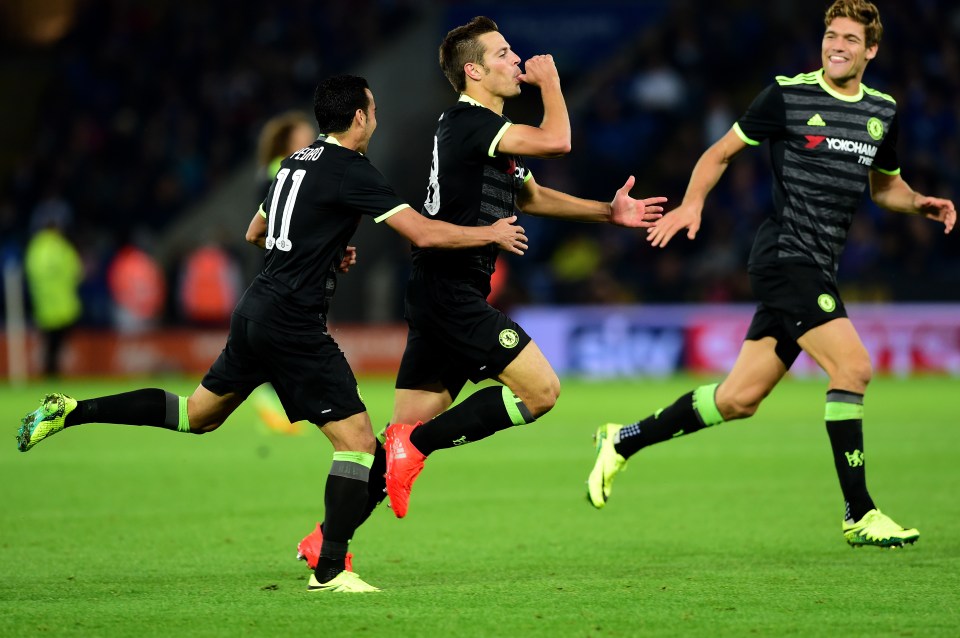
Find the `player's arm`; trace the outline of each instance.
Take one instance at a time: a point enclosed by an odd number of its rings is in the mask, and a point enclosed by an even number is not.
[[[522,227],[514,224],[516,216],[499,220],[491,226],[466,227],[426,218],[409,207],[405,207],[383,220],[386,224],[413,244],[419,248],[448,249],[461,249],[472,248],[495,244],[505,251],[520,255],[527,249],[527,238]]]
[[[650,227],[661,215],[663,208],[659,205],[667,200],[663,197],[655,197],[639,200],[630,197],[629,192],[635,182],[633,176],[629,177],[623,187],[618,190],[611,202],[603,202],[579,198],[538,184],[531,173],[518,196],[517,204],[522,212],[533,215],[585,222],[608,223],[630,227]]]
[[[870,192],[872,200],[879,206],[889,211],[911,214],[918,214],[943,223],[945,233],[950,233],[956,222],[956,211],[953,201],[924,195],[913,190],[903,179],[900,174],[889,174],[877,171],[870,171]]]
[[[251,220],[245,235],[246,241],[261,248],[265,248],[265,241],[267,230],[267,222],[266,217],[261,208],[255,214]]]
[[[524,72],[519,77],[521,81],[540,88],[544,112],[543,119],[538,127],[517,124],[509,125],[497,145],[498,153],[546,158],[566,155],[571,149],[571,128],[567,109],[560,85],[559,76],[552,55],[538,55],[528,60],[524,66]]]
[[[687,228],[687,239],[694,239],[700,226],[702,211],[706,197],[719,181],[733,157],[749,145],[734,127],[703,153],[694,168],[683,199],[679,206],[665,215],[648,230],[648,241],[655,247],[664,247],[682,229]]]

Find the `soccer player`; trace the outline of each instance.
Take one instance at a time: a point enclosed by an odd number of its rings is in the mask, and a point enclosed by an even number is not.
[[[862,426],[864,394],[872,373],[869,356],[845,310],[836,281],[838,263],[854,213],[868,183],[873,202],[890,211],[918,215],[943,223],[947,234],[955,227],[956,211],[953,202],[916,193],[902,179],[896,151],[898,129],[895,99],[861,84],[866,64],[876,56],[883,29],[876,6],[865,0],[837,0],[827,9],[821,49],[822,70],[790,77],[781,76],[761,92],[731,130],[701,156],[694,169],[682,203],[647,231],[650,245],[664,248],[681,229],[693,240],[699,228],[704,201],[732,158],[745,148],[769,140],[774,178],[774,213],[758,230],[748,265],[752,288],[759,303],[734,367],[721,383],[701,386],[665,408],[632,425],[603,424],[596,432],[596,461],[588,480],[588,499],[596,509],[606,506],[613,480],[628,458],[647,446],[729,421],[752,416],[803,350],[816,361],[829,377],[825,409],[826,427],[845,504],[842,532],[849,545],[898,546],[917,541],[920,532],[902,527],[877,508],[866,487]]]
[[[257,178],[263,182],[262,192],[266,192],[280,170],[282,161],[291,154],[310,145],[318,136],[306,114],[300,111],[289,111],[270,118],[263,126],[258,137],[256,157],[257,163]],[[277,394],[269,384],[264,384],[254,390],[250,396],[253,405],[262,422],[272,431],[284,434],[298,435],[303,433],[302,423],[291,423],[283,412]],[[352,247],[348,247],[348,252],[352,251]]]
[[[376,445],[370,421],[348,362],[326,329],[326,315],[337,285],[337,270],[345,270],[355,259],[345,248],[364,215],[382,221],[417,246],[454,249],[492,244],[521,255],[526,246],[522,228],[513,224],[514,216],[485,227],[466,228],[422,217],[400,199],[364,155],[377,124],[375,101],[363,77],[335,76],[320,82],[315,94],[315,115],[322,134],[315,142],[285,159],[261,206],[249,224],[246,240],[265,248],[264,266],[235,308],[225,348],[190,397],[180,397],[160,389],[143,389],[111,396],[78,401],[59,392],[48,395],[38,409],[24,417],[18,435],[18,448],[24,452],[62,429],[92,422],[146,425],[199,435],[217,429],[259,384],[272,382],[291,420],[310,419],[328,437],[334,447],[333,462],[326,483],[324,537],[318,564],[308,584],[309,591],[364,592],[378,591],[344,566],[349,542],[368,505],[368,477]]]
[[[405,315],[410,329],[396,384],[394,415],[385,440],[387,460],[386,487],[395,516],[402,518],[407,512],[411,487],[428,455],[438,450],[475,442],[511,426],[531,423],[554,406],[560,391],[559,379],[547,360],[522,327],[486,302],[498,249],[490,246],[460,251],[442,251],[421,247],[414,249],[412,270],[405,296]],[[632,175],[609,203],[581,199],[539,185],[520,156],[559,157],[570,151],[570,124],[556,66],[550,55],[538,55],[526,61],[522,72],[519,59],[491,19],[478,17],[446,34],[439,51],[440,66],[460,98],[441,115],[435,137],[427,196],[421,214],[468,228],[482,227],[513,216],[516,207],[525,213],[587,222],[604,222],[631,227],[647,227],[660,216],[665,198],[632,199],[628,193],[634,182]],[[544,112],[540,126],[515,125],[503,115],[504,101],[519,94],[524,83],[540,88]],[[483,388],[447,411],[468,379],[474,382],[493,378],[504,384]]]

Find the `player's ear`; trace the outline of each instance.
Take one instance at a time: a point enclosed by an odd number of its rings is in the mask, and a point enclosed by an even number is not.
[[[478,81],[483,77],[480,70],[479,65],[469,62],[464,65],[464,72],[467,78],[474,79],[472,80]]]
[[[367,116],[363,109],[357,109],[355,112],[354,122],[359,128],[363,128],[365,125]]]
[[[875,44],[872,46],[867,48],[865,52],[865,56],[868,61],[873,59],[877,56],[879,45]]]

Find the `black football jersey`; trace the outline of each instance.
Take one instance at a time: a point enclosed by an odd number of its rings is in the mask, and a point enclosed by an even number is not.
[[[774,213],[762,225],[755,240],[749,262],[750,266],[785,261],[814,264],[833,280],[852,219],[868,184],[870,169],[889,174],[899,174],[896,144],[898,130],[895,101],[892,97],[864,86],[859,95],[845,96],[834,91],[825,83],[822,70],[793,77],[778,76],[775,83],[764,89],[734,126],[734,130],[744,142],[752,146],[769,139],[774,178],[773,187]]]
[[[490,226],[498,220],[515,214],[517,195],[530,175],[520,156],[497,154],[497,145],[511,123],[509,119],[496,113],[464,95],[456,104],[441,115],[436,133],[426,199],[420,214],[427,217],[462,226]],[[490,276],[499,250],[496,245],[471,249],[448,251],[414,248],[413,262],[420,266],[460,270],[465,267]]]
[[[345,255],[346,246],[365,214],[380,222],[407,206],[364,155],[343,147],[333,137],[321,136],[312,145],[299,150],[283,161],[259,211],[267,220],[264,266],[239,302],[236,312],[244,317],[290,331],[325,330],[325,315],[336,288],[337,268]]]

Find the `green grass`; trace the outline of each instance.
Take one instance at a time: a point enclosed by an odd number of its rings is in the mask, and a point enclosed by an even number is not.
[[[824,381],[784,381],[755,418],[656,446],[633,458],[604,511],[594,511],[584,500],[584,479],[592,464],[591,428],[603,420],[630,421],[672,401],[699,381],[683,379],[598,383],[567,381],[558,407],[542,421],[467,447],[436,453],[414,488],[409,517],[399,522],[382,506],[354,538],[355,570],[385,591],[367,596],[306,594],[307,569],[293,560],[296,543],[322,514],[323,486],[332,450],[320,432],[294,437],[267,434],[246,405],[218,432],[199,438],[148,428],[91,424],[63,432],[26,455],[15,451],[14,433],[22,414],[32,409],[47,388],[0,389],[0,407],[8,420],[8,437],[0,452],[0,636],[118,636],[671,636],[955,636],[960,630],[960,529],[956,379],[875,380],[868,395],[866,424],[868,476],[873,496],[898,521],[922,529],[919,544],[900,550],[848,549],[840,533],[842,503],[822,419]],[[391,409],[391,383],[368,379],[360,383],[375,423],[383,424]],[[70,381],[60,387],[80,398],[137,388],[142,381]],[[196,380],[168,379],[155,383],[182,394],[191,392]]]

